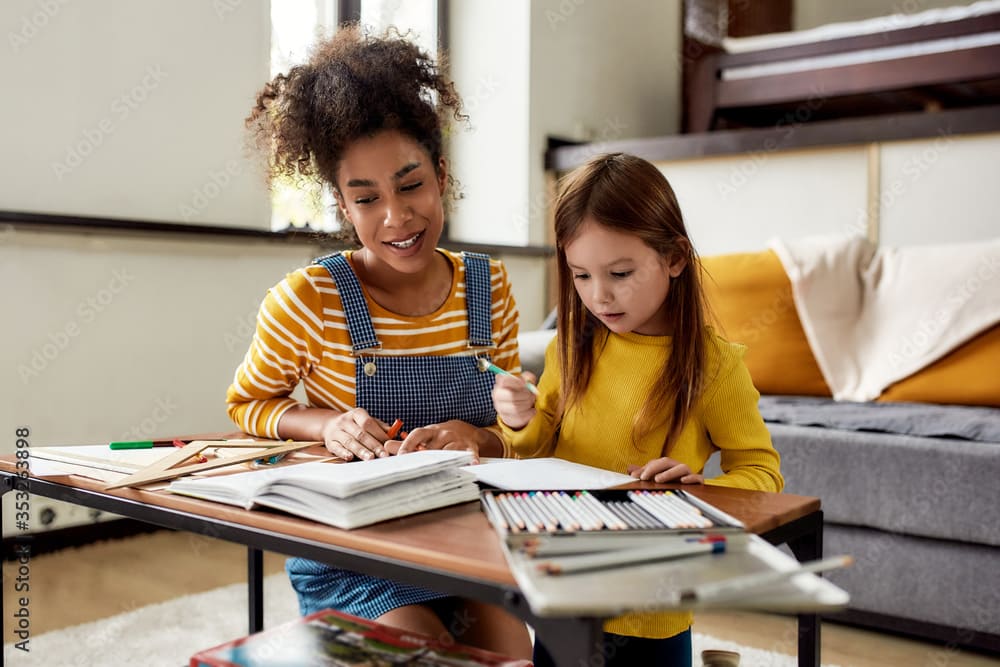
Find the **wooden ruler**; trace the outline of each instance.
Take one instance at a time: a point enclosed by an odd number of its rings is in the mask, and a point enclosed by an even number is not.
[[[205,471],[263,458],[267,458],[324,444],[318,441],[246,441],[234,442],[202,440],[193,441],[153,464],[142,469],[116,483],[106,486],[104,490],[110,490],[126,487],[133,487],[151,483],[173,479],[185,475]],[[232,456],[220,457],[201,463],[179,466],[183,462],[201,454],[204,449],[213,447],[220,448],[253,448],[254,451],[246,452]],[[261,452],[261,447],[267,451]]]

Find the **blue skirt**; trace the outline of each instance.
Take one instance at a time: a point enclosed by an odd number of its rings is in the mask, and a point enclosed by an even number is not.
[[[451,597],[447,595],[421,588],[337,568],[302,558],[291,558],[286,561],[286,568],[292,587],[297,593],[301,615],[306,615],[325,609],[331,608],[352,615],[372,620],[396,608]]]

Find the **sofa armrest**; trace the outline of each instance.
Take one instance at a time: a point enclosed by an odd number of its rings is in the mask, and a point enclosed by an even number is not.
[[[518,342],[522,369],[534,373],[536,377],[540,377],[544,366],[545,351],[549,343],[556,334],[556,329],[540,329],[520,332],[518,336]]]

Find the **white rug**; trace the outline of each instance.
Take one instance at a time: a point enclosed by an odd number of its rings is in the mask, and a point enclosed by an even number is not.
[[[97,621],[43,634],[30,639],[27,654],[8,643],[4,647],[5,664],[14,667],[45,667],[68,665],[112,667],[131,665],[179,667],[187,665],[190,656],[202,650],[245,635],[247,630],[247,593],[245,584],[236,584],[206,592],[177,598]],[[734,650],[741,653],[741,667],[793,667],[798,663],[792,656],[777,652],[753,649],[695,632],[693,639],[695,665],[699,665],[700,650],[707,648]],[[265,629],[295,618],[298,612],[295,596],[284,573],[267,576],[264,581]],[[780,638],[776,638],[775,646],[785,650],[795,650]]]

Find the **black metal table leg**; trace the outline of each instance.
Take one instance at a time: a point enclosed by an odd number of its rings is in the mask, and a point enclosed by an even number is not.
[[[560,618],[554,623],[536,618],[530,622],[536,634],[536,642],[541,642],[558,667],[577,667],[584,666],[603,667],[606,657],[603,645],[603,620],[588,618],[572,619]]]
[[[798,661],[799,667],[820,667],[821,641],[821,626],[819,614],[798,614]],[[822,512],[816,522],[815,529],[807,532],[798,537],[790,539],[787,543],[792,552],[800,562],[810,561],[821,558],[823,554],[823,535]]]
[[[248,597],[249,619],[249,633],[252,634],[263,630],[263,552],[259,549],[247,546],[248,564]]]

